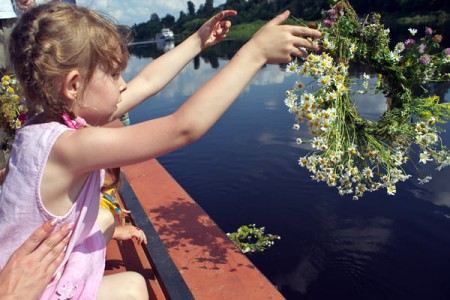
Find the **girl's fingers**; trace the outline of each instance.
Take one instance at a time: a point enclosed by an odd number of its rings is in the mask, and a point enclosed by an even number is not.
[[[222,11],[214,16],[210,19],[208,20],[206,24],[210,25],[209,26],[223,22],[223,19],[232,16],[237,15],[237,12],[233,10],[224,10],[226,11]]]
[[[297,36],[304,37],[320,38],[321,36],[321,32],[315,29],[314,29],[307,27],[300,26],[286,25],[287,26],[288,26],[292,34]]]
[[[271,26],[279,25],[286,21],[290,14],[291,13],[287,10],[280,14],[265,24]]]
[[[308,52],[301,48],[294,48],[291,52],[291,56],[296,57],[306,57],[308,54]]]
[[[138,233],[136,236],[137,240],[139,244],[143,243],[147,244],[147,239],[145,233],[140,229],[139,228]]]
[[[147,244],[147,238],[144,232],[141,230],[140,233],[141,231],[142,240],[140,241],[141,243],[144,242],[144,244]]]
[[[214,16],[213,19],[218,22],[218,21],[222,21],[221,20],[228,17],[237,15],[237,11],[233,10],[224,10]]]
[[[321,48],[319,46],[317,43],[304,38],[298,38],[294,41],[293,45],[297,48],[304,48],[312,50],[317,51]]]

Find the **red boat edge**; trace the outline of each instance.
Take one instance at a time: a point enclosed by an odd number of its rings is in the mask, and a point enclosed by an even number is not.
[[[150,299],[171,299],[175,298],[186,299],[285,299],[272,284],[234,244],[217,225],[160,164],[156,159],[121,168],[127,189],[116,192],[118,197],[124,206],[131,209],[131,221],[144,229],[149,239],[147,249],[133,241],[111,241],[108,246],[105,274],[128,270],[139,272],[147,279]],[[177,288],[189,290],[192,296],[177,296]],[[109,126],[123,126],[117,121]],[[169,268],[176,269],[164,275]],[[164,250],[156,249],[159,243]],[[138,210],[135,215],[132,210]],[[165,281],[172,281],[169,285]],[[156,261],[155,257],[163,262]]]

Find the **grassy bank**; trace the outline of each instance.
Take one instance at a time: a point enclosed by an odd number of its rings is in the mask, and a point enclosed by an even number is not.
[[[233,25],[230,31],[227,36],[227,37],[231,39],[242,40],[247,40],[251,38],[255,32],[259,30],[265,23],[265,21],[260,20],[250,23]]]
[[[422,14],[411,16],[402,16],[399,14],[382,14],[382,21],[386,28],[396,28],[394,34],[404,32],[404,35],[408,33],[407,28],[413,27],[421,30],[426,26],[430,26],[445,37],[447,41],[450,40],[450,13],[443,11],[437,11],[421,15]],[[232,39],[243,40],[247,40],[251,38],[254,33],[266,23],[266,21],[259,20],[254,22],[242,24],[233,25],[228,37]],[[290,18],[287,23],[292,24],[299,24],[296,20]]]
[[[439,27],[449,22],[450,20],[450,13],[440,10],[442,11],[438,11],[425,14],[421,14],[412,16],[403,16],[400,14],[388,14],[382,17],[383,22],[390,24],[396,24],[406,26],[413,26],[417,27],[424,26],[429,26],[434,25]]]
[[[267,21],[259,20],[253,22],[241,24],[233,25],[227,37],[231,39],[242,40],[247,40],[251,38]],[[303,23],[303,20],[299,20],[297,21],[291,18],[286,21],[286,24],[299,24],[299,21]]]

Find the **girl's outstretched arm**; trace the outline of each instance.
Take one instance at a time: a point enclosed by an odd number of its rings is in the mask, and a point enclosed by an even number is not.
[[[310,41],[306,37],[320,37],[321,33],[316,30],[305,27],[281,24],[290,16],[287,11],[269,22],[258,31],[213,78],[208,81],[181,106],[177,111],[170,115],[131,126],[117,129],[99,128],[88,128],[64,134],[59,138],[52,151],[53,161],[63,161],[68,164],[74,173],[82,173],[102,168],[115,167],[135,163],[160,156],[180,148],[196,140],[206,133],[230,106],[264,64],[269,63],[289,63],[294,56],[305,56],[305,52],[298,48],[318,50],[318,45]],[[121,147],[115,147],[119,142]]]
[[[238,13],[233,10],[225,10],[217,14],[206,22],[193,34],[179,45],[170,51],[159,57],[150,63],[134,78],[127,84],[127,89],[122,95],[123,100],[119,107],[115,117],[119,117],[136,106],[144,100],[157,93],[167,85],[190,61],[204,49],[214,45],[224,39],[231,26],[231,22],[225,19]]]

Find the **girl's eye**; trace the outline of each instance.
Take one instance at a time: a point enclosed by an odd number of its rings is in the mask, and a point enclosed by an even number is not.
[[[120,73],[118,72],[114,73],[110,75],[115,79],[119,78],[120,77]]]

